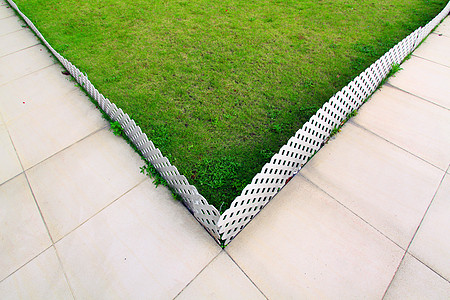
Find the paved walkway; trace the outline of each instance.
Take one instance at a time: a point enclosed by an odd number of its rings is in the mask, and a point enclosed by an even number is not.
[[[450,17],[439,27],[402,67],[404,68],[368,101],[355,117],[307,165],[225,250],[221,249],[180,203],[173,201],[167,188],[155,186],[138,171],[143,163],[126,143],[112,134],[106,121],[68,76],[64,76],[47,51],[2,0],[0,6],[0,299],[205,299],[366,298],[371,299],[394,298],[450,299],[450,54]]]

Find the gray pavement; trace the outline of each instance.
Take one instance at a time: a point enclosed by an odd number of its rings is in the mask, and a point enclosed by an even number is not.
[[[172,199],[170,192],[163,187],[157,187],[138,171],[143,163],[128,145],[109,131],[109,125],[71,78],[62,74],[62,69],[2,0],[0,8],[0,299],[282,299],[289,298],[450,299],[450,55],[450,17],[440,25],[402,66],[403,70],[385,84],[342,129],[223,251],[181,204]]]

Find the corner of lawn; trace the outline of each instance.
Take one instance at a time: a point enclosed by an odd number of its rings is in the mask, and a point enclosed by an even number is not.
[[[421,0],[401,1],[338,0],[318,1],[250,1],[238,0],[216,1],[196,0],[182,1],[104,0],[17,0],[18,7],[31,19],[53,47],[88,75],[90,80],[104,95],[130,115],[154,143],[188,179],[210,203],[223,212],[275,152],[334,94],[405,36],[428,21],[446,5],[446,0],[426,1]]]

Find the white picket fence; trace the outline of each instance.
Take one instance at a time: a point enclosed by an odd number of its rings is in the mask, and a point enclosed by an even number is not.
[[[336,127],[353,111],[359,108],[368,97],[372,94],[389,72],[394,64],[400,64],[420,43],[450,12],[450,3],[431,21],[425,26],[419,28],[391,49],[329,100],[317,112],[271,159],[244,189],[227,210],[221,215],[215,207],[209,205],[207,201],[169,161],[154,145],[130,117],[114,104],[102,95],[82,72],[53,49],[34,25],[18,8],[12,0],[7,0],[12,7],[19,13],[28,25],[61,63],[113,121],[119,122],[127,136],[139,150],[144,157],[153,165],[167,182],[182,198],[185,204],[195,217],[217,241],[222,241],[227,244],[245,227],[278,192],[285,185],[288,180],[298,172],[313,154],[321,148],[330,135],[331,131]]]

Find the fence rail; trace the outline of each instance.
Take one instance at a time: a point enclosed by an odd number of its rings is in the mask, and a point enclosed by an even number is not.
[[[218,242],[222,241],[227,244],[251,221],[278,192],[303,166],[323,145],[330,135],[332,130],[337,126],[352,112],[360,107],[363,103],[376,89],[389,72],[394,64],[400,64],[442,20],[450,11],[450,1],[446,6],[436,17],[423,27],[419,28],[396,45],[347,85],[326,102],[309,121],[288,140],[287,144],[280,149],[244,189],[227,210],[221,216],[217,209],[209,204],[206,200],[197,190],[170,162],[131,118],[113,103],[99,92],[82,72],[52,48],[35,26],[20,10],[12,0],[7,0],[51,52],[112,120],[119,122],[125,133],[141,153],[156,169],[168,183],[182,198],[185,204],[194,216]]]

